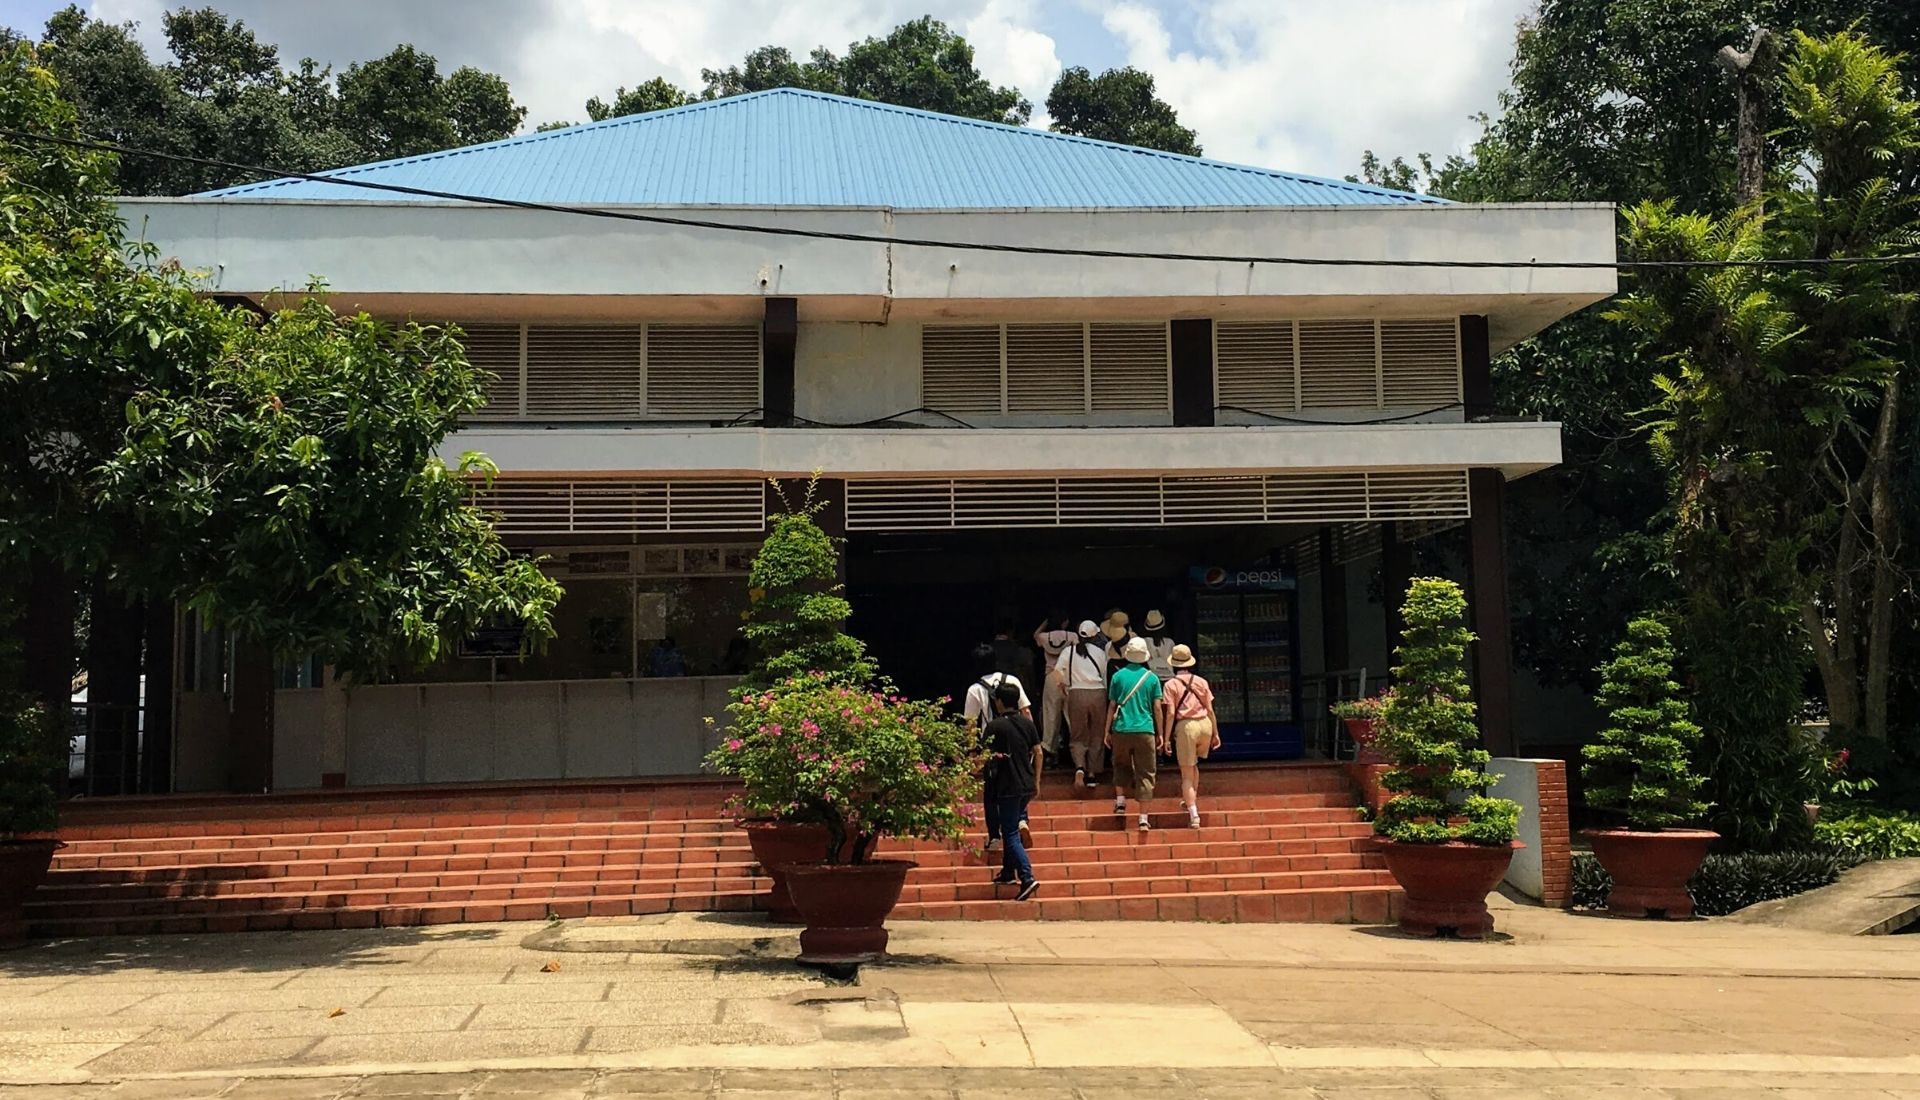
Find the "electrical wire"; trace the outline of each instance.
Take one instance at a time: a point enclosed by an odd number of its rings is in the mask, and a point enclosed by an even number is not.
[[[1454,402],[1418,411],[1393,416],[1358,420],[1348,419],[1316,419],[1292,417],[1234,405],[1220,405],[1215,407],[1215,411],[1231,411],[1261,417],[1271,421],[1304,426],[1363,426],[1395,423],[1412,420],[1457,408],[1465,408],[1462,402]]]
[[[381,192],[489,206],[624,221],[755,234],[934,249],[1087,258],[1286,266],[1549,270],[1621,270],[1725,268],[1802,268],[1920,263],[1920,253],[1887,255],[1786,259],[1557,261],[1435,260],[1172,253],[942,240],[717,221],[480,195],[279,169],[265,166],[0,127],[0,138],[163,160],[245,172],[264,180],[292,179]]]

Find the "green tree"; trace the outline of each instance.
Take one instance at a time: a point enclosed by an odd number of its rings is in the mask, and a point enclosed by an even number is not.
[[[1413,578],[1401,606],[1405,640],[1396,652],[1401,662],[1394,667],[1395,684],[1380,708],[1375,746],[1393,765],[1382,777],[1382,787],[1395,793],[1381,808],[1375,822],[1376,833],[1402,843],[1437,844],[1456,841],[1500,846],[1514,840],[1520,808],[1516,803],[1485,794],[1498,777],[1484,771],[1491,755],[1482,747],[1465,666],[1466,647],[1474,638],[1464,625],[1466,601],[1458,584],[1441,578]]]
[[[810,483],[801,502],[773,518],[768,535],[752,562],[749,577],[749,606],[742,632],[754,652],[754,665],[747,684],[765,689],[797,676],[820,674],[839,684],[863,688],[873,681],[877,671],[862,642],[844,632],[852,611],[838,578],[839,546],[813,519],[820,507]]]
[[[1610,660],[1599,669],[1602,685],[1598,701],[1610,720],[1598,742],[1584,746],[1581,773],[1589,807],[1621,813],[1635,829],[1660,829],[1699,821],[1710,807],[1696,797],[1705,780],[1691,770],[1690,757],[1700,738],[1700,727],[1689,718],[1689,707],[1672,675],[1674,656],[1669,629],[1655,618],[1635,618]]]
[[[694,101],[691,94],[661,77],[656,77],[631,89],[624,87],[618,88],[611,103],[604,102],[597,97],[590,99],[584,107],[591,121],[602,121],[609,118],[655,111],[681,106]]]
[[[241,641],[282,655],[311,654],[366,672],[433,659],[445,643],[482,621],[513,616],[542,638],[560,591],[535,565],[507,553],[484,515],[467,505],[467,472],[485,468],[477,455],[450,471],[436,451],[458,417],[483,403],[484,377],[467,363],[453,332],[336,316],[316,298],[264,318],[202,299],[187,275],[128,240],[113,202],[113,158],[49,145],[4,143],[0,153],[0,377],[0,553],[13,562],[55,560],[81,575],[100,575],[111,593],[179,600],[234,628]],[[77,113],[58,97],[55,79],[23,44],[0,57],[0,126],[61,135],[80,133]]]
[[[970,43],[938,20],[927,15],[897,26],[883,38],[871,37],[850,45],[845,56],[837,56],[825,47],[817,47],[805,62],[796,61],[786,48],[767,46],[749,52],[741,64],[718,70],[703,70],[704,98],[710,99],[781,87],[798,87],[937,112],[1016,125],[1024,124],[1031,115],[1031,104],[1012,88],[994,86],[979,73]]]
[[[445,106],[459,144],[475,144],[500,140],[514,135],[525,120],[527,108],[515,104],[507,83],[499,76],[468,66],[461,66],[447,77],[441,90]]]
[[[403,44],[385,56],[349,66],[337,79],[339,103],[338,124],[360,140],[360,160],[376,160],[414,155],[451,147],[459,141],[456,128],[443,101],[443,78],[438,74],[436,58]]]
[[[1900,396],[1917,347],[1906,323],[1917,296],[1908,276],[1883,264],[1852,264],[1802,268],[1661,269],[1641,274],[1612,315],[1648,340],[1663,366],[1653,450],[1670,478],[1671,551],[1684,596],[1684,629],[1723,827],[1756,847],[1804,839],[1802,756],[1793,733],[1808,648],[1817,658],[1835,724],[1878,740],[1886,738],[1895,604],[1908,588],[1900,561]],[[1817,259],[1910,253],[1920,241],[1919,122],[1892,57],[1851,32],[1817,39],[1796,31],[1780,85],[1787,119],[1776,140],[1791,157],[1790,170],[1776,173],[1764,207],[1719,216],[1676,212],[1672,203],[1644,203],[1627,211],[1627,250],[1634,256],[1704,260]]]
[[[1156,96],[1153,76],[1131,67],[1107,70],[1095,77],[1084,67],[1065,68],[1051,89],[1046,102],[1052,131],[1193,156],[1202,155],[1193,130],[1179,125],[1174,109]]]

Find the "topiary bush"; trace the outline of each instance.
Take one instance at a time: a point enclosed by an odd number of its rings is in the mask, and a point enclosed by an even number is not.
[[[0,694],[0,839],[53,831],[58,825],[59,780],[67,764],[70,745],[59,724],[43,706],[18,693]]]
[[[864,688],[878,673],[862,642],[844,632],[852,611],[838,579],[839,551],[836,541],[819,527],[814,517],[824,504],[815,498],[815,483],[810,482],[799,505],[771,518],[771,530],[753,560],[749,575],[749,606],[742,631],[756,657],[745,684],[748,689],[767,689],[799,675],[820,674],[837,683]]]
[[[1623,816],[1634,829],[1655,830],[1693,823],[1705,815],[1709,805],[1695,797],[1705,780],[1691,771],[1690,757],[1700,738],[1701,728],[1690,720],[1680,687],[1672,678],[1674,651],[1667,626],[1655,619],[1643,617],[1629,622],[1626,636],[1598,671],[1603,679],[1597,701],[1610,720],[1597,741],[1584,746],[1582,773],[1588,807]]]
[[[1831,848],[1783,852],[1755,852],[1709,855],[1686,886],[1699,916],[1716,916],[1728,914],[1760,902],[1788,897],[1833,883],[1841,873],[1858,862],[1845,853]],[[1603,909],[1612,879],[1591,853],[1576,853],[1572,865],[1572,903],[1578,908]]]
[[[1436,844],[1458,841],[1482,845],[1508,845],[1516,836],[1520,805],[1485,794],[1498,777],[1484,771],[1491,755],[1482,748],[1464,665],[1466,647],[1474,638],[1463,624],[1466,602],[1458,584],[1439,578],[1414,578],[1402,606],[1404,641],[1397,651],[1402,662],[1394,668],[1395,686],[1380,708],[1374,747],[1392,765],[1382,778],[1382,787],[1393,793],[1375,819],[1375,833],[1401,843]]]

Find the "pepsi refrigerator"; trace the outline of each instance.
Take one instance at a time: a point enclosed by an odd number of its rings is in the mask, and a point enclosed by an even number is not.
[[[1199,672],[1212,684],[1222,744],[1212,757],[1230,759],[1295,759],[1304,756],[1304,736],[1301,722],[1296,579],[1291,572],[1275,567],[1238,569],[1199,565],[1190,570]]]

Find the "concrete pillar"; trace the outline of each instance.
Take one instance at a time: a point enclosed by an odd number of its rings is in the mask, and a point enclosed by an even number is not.
[[[1470,517],[1468,521],[1469,587],[1469,618],[1477,639],[1472,648],[1474,686],[1484,746],[1496,755],[1515,756],[1517,741],[1513,725],[1513,684],[1504,528],[1504,476],[1498,469],[1471,469],[1468,476]]]
[[[268,650],[257,643],[237,642],[231,688],[228,746],[228,790],[238,793],[261,793],[272,789],[274,673],[274,663]]]
[[[776,297],[765,299],[762,338],[762,401],[764,423],[771,427],[793,426],[796,406],[795,359],[797,343],[797,298]]]
[[[1171,322],[1170,337],[1172,409],[1173,425],[1177,427],[1209,427],[1215,424],[1215,367],[1213,353],[1213,322],[1209,319],[1180,319]]]
[[[1349,635],[1346,568],[1336,560],[1333,547],[1334,533],[1332,527],[1324,527],[1317,538],[1318,548],[1323,656],[1325,671],[1343,670],[1351,666]]]
[[[144,624],[145,644],[143,665],[144,689],[142,716],[144,731],[139,789],[146,793],[166,793],[172,790],[173,744],[176,656],[180,627],[175,607],[169,600],[155,599],[148,602]]]

